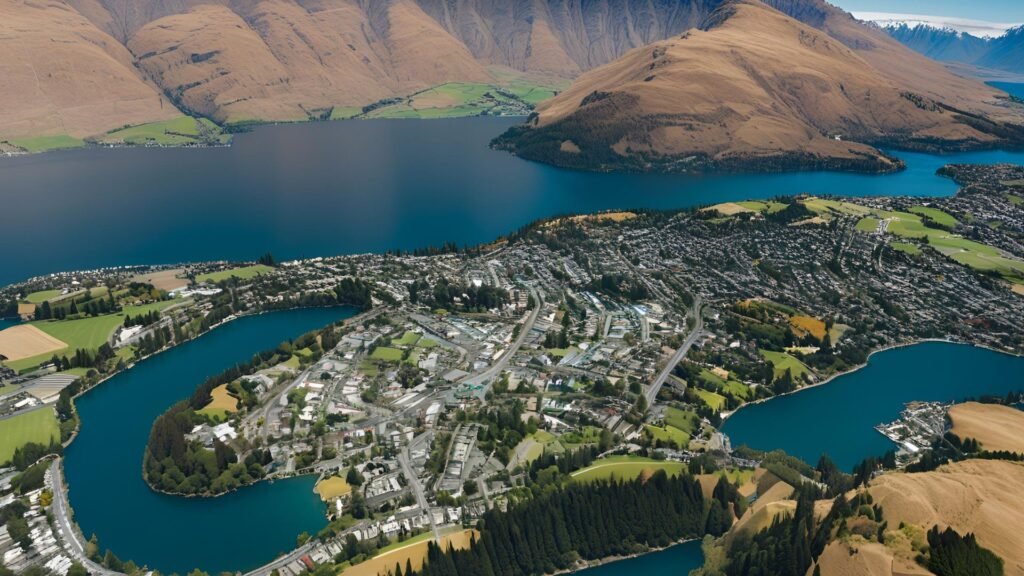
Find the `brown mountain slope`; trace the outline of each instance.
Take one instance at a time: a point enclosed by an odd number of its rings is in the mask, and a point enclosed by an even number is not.
[[[0,5],[0,139],[65,134],[80,138],[123,126],[172,118],[181,114],[151,85],[146,83],[132,66],[130,53],[110,36],[100,31],[83,16],[58,0],[6,0]]]
[[[453,80],[486,81],[491,77],[466,49],[409,0],[395,0],[363,8],[351,0],[324,0],[304,6],[288,0],[268,0],[230,10],[227,6],[206,5],[150,22],[137,31],[127,44],[138,59],[138,65],[182,107],[221,121],[305,119],[335,105],[360,105]]]
[[[931,80],[920,93],[915,85],[896,81],[897,73],[881,71],[860,54],[874,50],[853,36],[863,26],[850,20],[853,32],[843,29],[845,44],[825,33],[829,20],[800,15],[823,26],[822,30],[800,22],[755,0],[728,2],[712,13],[700,29],[632,51],[614,62],[582,75],[567,91],[541,105],[528,126],[512,130],[495,143],[528,158],[581,168],[693,171],[727,169],[771,170],[808,167],[881,171],[894,168],[892,161],[870,146],[882,144],[916,148],[968,148],[994,145],[1002,139],[991,126],[945,109],[927,95],[942,95]],[[983,100],[994,92],[968,84],[975,90],[956,97],[957,108],[1012,115],[1006,110]],[[1022,138],[1024,131],[1010,131],[1011,137]],[[1020,121],[1023,111],[1012,113]]]
[[[1024,500],[1020,496],[1024,491],[1024,464],[997,460],[968,460],[941,467],[935,471],[915,474],[895,473],[886,474],[873,481],[870,490],[875,502],[884,509],[884,518],[892,528],[902,523],[912,524],[926,530],[937,524],[941,527],[949,526],[962,534],[975,533],[979,544],[995,553],[1004,560],[1004,570],[1007,575],[1024,576],[1024,532],[1018,528],[1024,526]]]
[[[972,438],[979,441],[983,449],[990,451],[1006,451],[1024,454],[1024,412],[1008,406],[968,402],[953,406],[948,412],[953,424],[952,432],[962,439]]]

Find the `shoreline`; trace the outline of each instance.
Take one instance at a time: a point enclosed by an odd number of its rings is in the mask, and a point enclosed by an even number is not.
[[[806,385],[792,391],[744,403],[735,410],[722,416],[722,424],[719,428],[731,417],[746,407],[760,404],[822,386],[829,383],[838,378],[852,374],[868,366],[872,357],[876,354],[902,348],[928,343],[944,343],[976,347],[1018,358],[1024,357],[1024,355],[978,343],[954,340],[946,338],[923,338],[905,342],[889,344],[870,352],[864,362],[848,370],[836,373],[819,382]]]
[[[581,561],[584,565],[574,569],[566,569],[553,572],[548,576],[559,576],[565,574],[574,574],[609,564],[613,564],[622,561],[634,559],[656,553],[663,552],[672,548],[692,542],[699,542],[703,540],[703,536],[699,537],[684,538],[666,546],[660,547],[651,547],[646,551],[624,555],[610,556],[588,561]]]

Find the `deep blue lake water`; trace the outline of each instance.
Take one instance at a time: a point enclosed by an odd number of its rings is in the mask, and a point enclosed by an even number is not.
[[[989,82],[989,84],[1019,98],[1024,98],[1024,83],[996,82]]]
[[[81,419],[81,432],[65,453],[64,465],[72,510],[85,536],[97,535],[101,549],[110,549],[123,559],[131,559],[167,574],[184,574],[197,567],[211,573],[251,569],[295,547],[296,536],[303,531],[315,533],[326,524],[324,505],[312,490],[315,477],[304,477],[269,483],[263,482],[214,499],[186,498],[157,494],[148,488],[141,476],[142,459],[151,427],[155,419],[175,402],[188,397],[203,380],[251,357],[256,352],[353,314],[350,308],[323,308],[279,312],[238,319],[197,339],[146,360],[97,387],[75,402]]]
[[[988,152],[940,156],[900,153],[910,168],[898,174],[878,176],[818,172],[769,175],[690,176],[582,173],[529,162],[486,147],[491,139],[522,119],[502,118],[471,118],[452,120],[374,120],[267,126],[237,137],[233,146],[219,149],[88,149],[0,159],[0,244],[18,248],[7,251],[0,265],[0,285],[38,274],[111,265],[168,263],[217,259],[253,259],[270,250],[280,259],[439,245],[449,240],[463,245],[488,241],[541,217],[616,208],[670,208],[797,193],[860,195],[950,195],[957,187],[933,172],[947,162],[1024,162],[1024,153]]]
[[[729,436],[734,447],[744,444],[763,450],[781,449],[814,465],[822,453],[827,453],[840,467],[849,470],[867,456],[880,456],[897,446],[874,429],[875,425],[896,420],[905,403],[913,401],[958,401],[987,394],[1004,395],[1008,392],[1024,390],[1024,359],[976,347],[938,342],[929,342],[874,354],[866,367],[822,385],[741,409],[726,421],[721,431]]]
[[[661,551],[602,565],[577,572],[580,576],[636,576],[642,574],[660,574],[678,576],[685,576],[692,570],[700,567],[703,563],[703,555],[701,547],[701,541],[695,540],[676,545]]]

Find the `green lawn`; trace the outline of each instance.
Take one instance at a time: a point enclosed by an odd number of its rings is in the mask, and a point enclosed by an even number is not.
[[[774,368],[774,377],[778,378],[789,368],[792,375],[795,380],[799,380],[806,374],[810,372],[810,369],[796,358],[784,352],[778,352],[763,350],[759,352],[767,361],[773,364]]]
[[[654,440],[669,441],[675,441],[677,446],[684,448],[688,445],[690,437],[687,433],[670,425],[660,427],[648,424],[645,424],[645,430]]]
[[[851,203],[824,199],[820,198],[808,198],[802,202],[810,211],[823,215],[836,214],[854,216],[866,216],[873,211],[869,208]]]
[[[226,280],[233,277],[244,280],[253,278],[262,274],[268,273],[274,270],[272,267],[260,264],[246,267],[242,267],[199,275],[195,278],[197,283],[207,282],[216,283]]]
[[[579,470],[571,474],[573,480],[580,482],[588,482],[597,480],[614,478],[621,479],[633,479],[643,473],[652,473],[658,470],[665,470],[669,475],[676,476],[688,469],[686,464],[680,462],[662,461],[636,456],[612,456],[595,461],[590,467]]]
[[[394,344],[400,346],[415,346],[421,337],[418,333],[410,331],[406,331],[400,339],[393,341]]]
[[[665,423],[689,435],[693,435],[696,430],[700,427],[700,417],[694,412],[671,407],[666,408],[664,417]]]
[[[1014,194],[1007,194],[1006,197],[1008,201],[1017,206],[1021,206],[1024,205],[1024,197],[1019,196]]]
[[[82,349],[94,350],[106,342],[117,327],[123,325],[124,317],[118,313],[104,316],[90,317],[73,320],[32,322],[31,324],[50,335],[66,343],[71,351]]]
[[[48,444],[52,439],[59,440],[60,436],[59,424],[52,408],[44,407],[27,413],[0,420],[0,463],[8,462],[13,455],[15,449],[29,442]]]
[[[222,133],[221,128],[206,118],[195,118],[187,116],[182,116],[171,120],[144,124],[124,128],[110,132],[98,139],[102,143],[123,143],[135,145],[142,145],[150,143],[165,146],[178,146],[201,143],[206,144],[224,144],[230,141],[230,135]]]
[[[61,295],[62,290],[45,290],[43,291],[34,292],[27,295],[24,300],[27,302],[35,304],[40,304],[43,302],[51,300]]]
[[[588,444],[597,444],[600,440],[601,428],[594,426],[586,426],[580,432],[574,431],[562,434],[559,440],[563,447],[567,449],[574,449],[580,446]]]
[[[872,217],[865,217],[858,221],[856,225],[856,229],[865,232],[872,233],[877,231],[878,225],[880,221],[876,218]]]
[[[352,118],[362,113],[362,107],[350,106],[336,106],[332,108],[330,118],[332,120],[343,120]]]
[[[953,216],[943,211],[933,208],[922,206],[914,206],[909,209],[910,212],[916,214],[928,217],[940,225],[952,228],[958,225],[959,223]]]
[[[726,380],[704,368],[701,372],[700,377],[707,385],[717,391],[728,391],[738,397],[745,399],[750,395],[750,388],[741,382],[732,379]]]
[[[390,362],[396,362],[402,360],[403,351],[395,348],[385,347],[377,347],[370,356],[372,359]]]
[[[12,139],[8,141],[15,146],[21,148],[30,153],[34,153],[61,149],[80,148],[86,144],[83,140],[66,135],[56,135],[54,136],[44,136]]]
[[[787,204],[773,201],[743,201],[735,203],[755,212],[760,212],[775,213],[783,210],[787,208]]]
[[[715,411],[720,411],[725,404],[726,398],[719,394],[704,389],[694,388],[695,392],[702,401]]]
[[[891,242],[889,246],[894,249],[898,251],[904,252],[911,255],[917,255],[921,254],[921,249],[915,245],[907,243],[901,242]]]

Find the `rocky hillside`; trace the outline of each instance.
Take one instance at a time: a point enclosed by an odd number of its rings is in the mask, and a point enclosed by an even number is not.
[[[591,0],[583,3],[566,0],[171,0],[9,0],[0,7],[0,113],[0,141],[43,135],[95,136],[128,125],[160,121],[186,114],[205,116],[222,123],[316,119],[405,96],[447,82],[501,84],[514,77],[551,87],[615,60],[634,49],[688,33],[715,12],[724,0]],[[877,29],[869,29],[821,0],[769,0],[770,5],[808,26],[821,38],[848,48],[888,79],[897,78],[916,95],[967,110],[990,93],[950,75],[939,65],[914,55]],[[852,159],[879,156],[853,144]],[[745,39],[736,36],[737,49],[746,50]],[[957,135],[970,140],[975,134],[967,132]]]
[[[899,167],[875,146],[890,146],[929,150],[969,149],[1024,141],[1024,108],[997,98],[998,91],[977,82],[954,76],[938,64],[911,52],[877,30],[820,1],[776,0],[768,2],[786,13],[755,0],[726,2],[707,17],[698,29],[634,50],[619,59],[580,76],[567,91],[541,105],[526,126],[516,128],[497,140],[496,145],[531,159],[577,168],[685,171],[744,170],[774,170],[814,168],[886,171]]]

